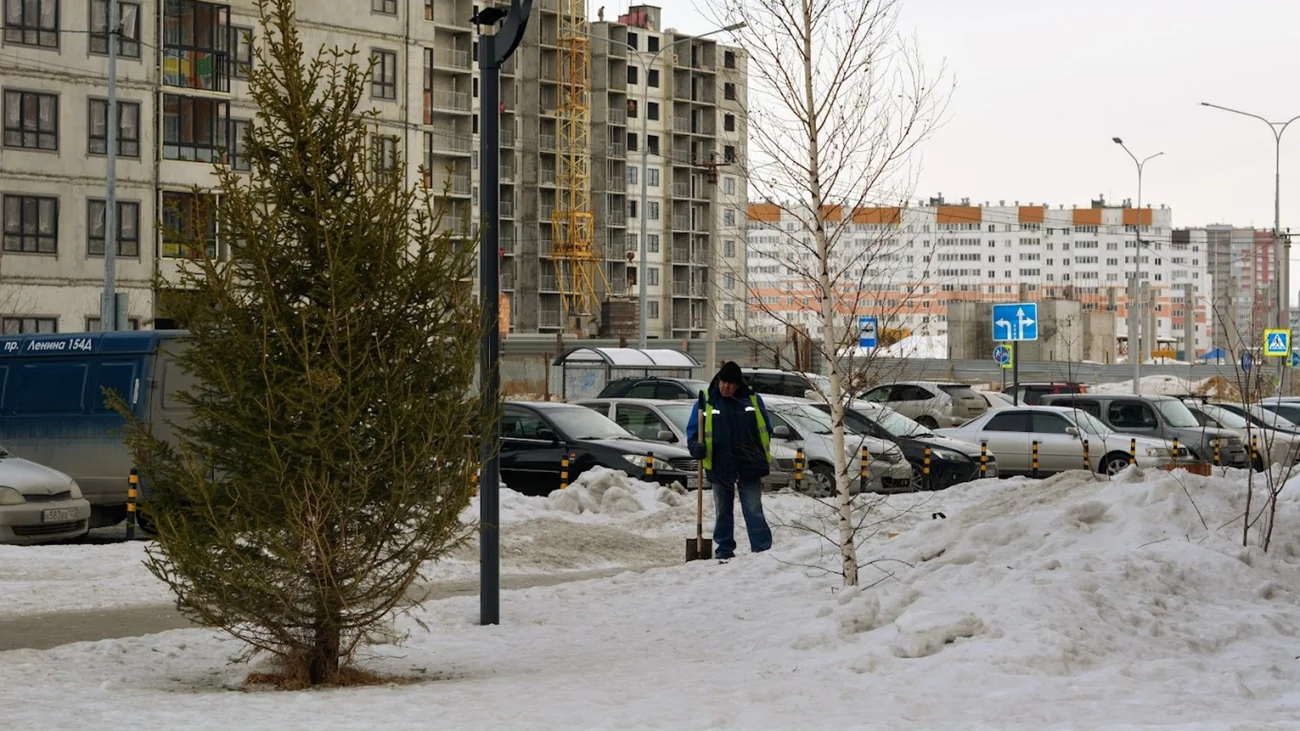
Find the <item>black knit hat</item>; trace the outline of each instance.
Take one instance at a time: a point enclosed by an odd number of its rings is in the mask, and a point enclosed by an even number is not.
[[[741,385],[744,381],[743,374],[739,365],[731,361],[726,361],[717,374],[717,381]]]

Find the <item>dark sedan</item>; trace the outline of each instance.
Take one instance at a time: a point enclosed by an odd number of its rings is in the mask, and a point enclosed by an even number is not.
[[[571,484],[580,473],[597,466],[609,468],[645,480],[647,454],[654,457],[653,481],[666,486],[676,481],[692,489],[695,485],[696,463],[685,449],[639,439],[608,418],[588,408],[574,404],[541,402],[507,402],[503,413],[500,468],[502,479],[509,488],[528,495],[543,496],[559,488],[562,458],[567,454],[570,461],[568,473]]]
[[[635,398],[661,400],[694,399],[698,398],[701,391],[708,392],[710,383],[695,379],[645,376],[620,378],[608,382],[599,394],[597,398]]]

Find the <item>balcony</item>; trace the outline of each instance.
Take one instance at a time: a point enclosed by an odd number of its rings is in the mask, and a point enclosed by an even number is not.
[[[539,137],[539,149],[549,151],[555,151],[557,148],[557,139],[555,135],[541,134]]]
[[[555,207],[553,204],[540,204],[538,208],[538,218],[539,222],[551,220]]]
[[[627,188],[627,180],[625,174],[612,174],[606,177],[606,190],[613,192],[626,192]]]
[[[505,163],[501,163],[499,167],[499,179],[501,182],[514,181],[515,177],[515,167],[511,164]]]
[[[679,117],[674,117],[673,124],[674,131],[680,133],[690,133],[691,129],[691,119]]]
[[[626,125],[627,119],[626,111],[624,109],[610,108],[608,111],[608,121],[610,124],[621,125]]]
[[[549,226],[544,227],[545,234],[538,239],[538,254],[542,257],[551,257],[553,253],[553,241],[550,235],[551,230]]]
[[[230,66],[226,50],[230,36],[229,6],[194,0],[174,0],[164,3],[163,42],[162,57],[163,85],[220,92],[229,92]],[[18,9],[24,6],[15,4]]]
[[[507,255],[513,255],[516,251],[516,238],[512,235],[503,235],[499,237],[498,242],[499,248]]]
[[[499,139],[501,147],[513,147],[515,143],[515,132],[513,126],[509,127],[501,127]]]
[[[606,213],[606,222],[607,226],[619,227],[621,228],[626,226],[626,212],[620,209],[618,210],[611,210]]]
[[[675,182],[673,185],[673,196],[676,198],[686,198],[690,197],[690,183]]]
[[[425,110],[433,110],[442,112],[471,113],[471,96],[467,93],[447,90],[424,91],[425,97]]]
[[[544,309],[539,311],[539,327],[556,328],[561,327],[562,319],[562,313],[558,310],[550,310]]]
[[[434,66],[441,68],[468,71],[472,70],[470,54],[468,51],[444,48],[442,49],[435,49],[433,56]]]
[[[673,229],[676,231],[690,231],[690,217],[685,215],[675,215],[673,218]]]
[[[553,273],[541,273],[539,276],[539,291],[546,292],[559,292],[559,283],[557,275]]]
[[[509,200],[500,200],[498,209],[499,213],[502,218],[513,218],[514,216],[515,209],[513,201]]]
[[[541,169],[539,172],[539,183],[543,185],[549,185],[553,186],[556,184],[557,174],[554,169]]]
[[[466,133],[460,133],[453,129],[441,128],[436,128],[426,132],[430,150],[436,153],[448,153],[460,156],[466,156],[472,154],[474,144],[470,135]]]
[[[678,296],[687,297],[692,295],[691,288],[691,284],[688,282],[683,282],[677,281],[673,283],[673,295]]]
[[[458,6],[448,6],[448,4],[434,2],[431,14],[428,5],[425,6],[425,20],[432,20],[435,24],[469,30],[471,25],[468,15],[457,12]]]
[[[678,149],[674,149],[671,155],[671,159],[675,165],[689,166],[693,165],[694,157],[689,150]]]
[[[676,100],[690,101],[692,97],[690,86],[688,83],[674,83],[673,98]]]
[[[435,182],[433,189],[438,195],[442,195],[444,190],[451,196],[470,196],[472,189],[471,178],[467,175],[449,175],[441,182]]]
[[[607,145],[608,156],[616,158],[625,158],[625,144],[622,142],[609,142]]]
[[[539,73],[540,78],[545,81],[555,82],[558,81],[558,71],[556,67],[551,65],[543,65]]]
[[[500,287],[502,290],[513,291],[515,288],[515,278],[513,268],[503,268],[500,273]]]

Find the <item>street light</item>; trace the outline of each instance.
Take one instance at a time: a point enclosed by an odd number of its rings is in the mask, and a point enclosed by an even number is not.
[[[1141,228],[1142,218],[1142,181],[1144,166],[1150,160],[1165,153],[1159,152],[1139,160],[1127,147],[1120,137],[1112,137],[1114,143],[1119,144],[1135,163],[1137,170],[1138,183],[1137,196],[1136,241],[1132,312],[1130,316],[1129,356],[1133,363],[1133,394],[1140,394],[1140,368],[1142,357],[1142,350],[1140,346],[1141,322],[1145,314],[1142,310],[1141,256],[1142,250]],[[1148,334],[1148,340],[1153,339],[1153,334]]]
[[[647,349],[647,306],[648,302],[647,277],[648,262],[647,253],[647,221],[646,208],[648,201],[647,170],[649,151],[647,143],[648,129],[649,72],[663,52],[682,43],[744,28],[748,24],[739,22],[698,35],[679,38],[671,43],[663,45],[652,55],[648,64],[644,63],[644,53],[630,43],[610,38],[601,39],[628,48],[641,60],[641,82],[644,88],[639,113],[642,121],[640,140],[641,149],[640,180],[640,201],[637,207],[640,219],[639,251],[640,255],[639,288],[639,348]],[[713,339],[711,331],[706,338],[709,349],[713,347]],[[712,275],[712,247],[710,247],[709,267],[710,279]],[[710,314],[706,321],[711,330],[714,319]],[[710,293],[710,305],[714,305],[712,289]],[[713,368],[716,364],[710,363],[708,367]]]
[[[1284,122],[1273,122],[1262,116],[1206,102],[1200,102],[1203,106],[1257,119],[1267,124],[1275,139],[1275,210],[1273,232],[1275,248],[1275,264],[1277,271],[1277,293],[1276,304],[1277,312],[1276,327],[1280,329],[1289,328],[1290,315],[1289,310],[1289,274],[1290,264],[1289,241],[1284,244],[1282,239],[1280,221],[1280,143],[1283,134],[1291,123],[1300,119],[1300,114]],[[1287,359],[1278,359],[1278,371],[1279,383]]]

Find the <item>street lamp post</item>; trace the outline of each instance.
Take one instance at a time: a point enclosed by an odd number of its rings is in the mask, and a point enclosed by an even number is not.
[[[1280,145],[1282,136],[1290,124],[1300,118],[1300,114],[1284,122],[1272,122],[1263,116],[1202,101],[1203,106],[1257,119],[1267,124],[1275,139],[1275,190],[1273,235],[1274,239],[1277,294],[1275,305],[1277,311],[1275,327],[1282,329],[1289,328],[1290,313],[1289,278],[1290,262],[1289,241],[1283,242],[1280,221]],[[1278,363],[1277,374],[1280,385],[1287,358],[1280,358]]]
[[[1137,189],[1135,261],[1132,310],[1130,317],[1129,356],[1133,363],[1133,394],[1140,394],[1140,369],[1142,357],[1141,336],[1141,322],[1145,314],[1142,309],[1143,301],[1142,295],[1141,266],[1142,240],[1141,236],[1142,214],[1142,182],[1144,166],[1150,160],[1165,153],[1159,152],[1139,160],[1124,144],[1120,137],[1113,137],[1113,142],[1121,146],[1134,161],[1137,169],[1138,185]],[[1153,339],[1155,333],[1147,333],[1148,340]]]
[[[648,201],[647,171],[649,151],[647,143],[648,129],[649,73],[663,52],[682,43],[744,28],[746,23],[740,22],[694,36],[683,37],[661,47],[651,55],[649,64],[644,63],[644,53],[630,43],[609,38],[602,39],[623,46],[635,53],[640,61],[641,81],[644,89],[639,112],[641,119],[640,150],[640,189],[638,212],[640,220],[639,246],[640,268],[638,272],[639,301],[639,348],[647,348],[648,327],[647,320],[648,291],[647,286],[648,252],[646,239],[648,234],[646,208]],[[712,278],[712,247],[710,247],[709,273]],[[713,294],[710,290],[709,305],[713,305]],[[711,324],[714,318],[710,316],[706,322]],[[713,338],[709,337],[711,347]]]

